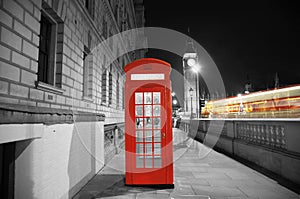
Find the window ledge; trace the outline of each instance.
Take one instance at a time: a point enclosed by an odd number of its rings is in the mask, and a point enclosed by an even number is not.
[[[51,92],[57,94],[64,94],[62,93],[66,90],[61,89],[45,83],[44,82],[36,81],[36,88],[41,90]]]
[[[90,97],[86,96],[84,96],[82,98],[84,101],[93,102],[95,101]]]
[[[109,105],[105,102],[102,102],[101,105],[103,106],[107,106]]]

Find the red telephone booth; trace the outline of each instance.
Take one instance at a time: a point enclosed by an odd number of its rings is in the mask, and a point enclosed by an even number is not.
[[[173,159],[172,136],[172,105],[171,88],[170,73],[171,69],[170,64],[161,60],[150,58],[145,58],[134,61],[125,66],[124,70],[126,74],[125,93],[125,142],[126,174],[125,185],[162,185],[170,187],[174,187],[173,176]]]

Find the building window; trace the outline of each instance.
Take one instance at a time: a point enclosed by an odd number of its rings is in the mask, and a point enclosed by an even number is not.
[[[92,55],[90,49],[86,46],[84,46],[83,57],[83,96],[85,97],[92,98],[92,90],[93,80],[92,82],[93,74],[93,60]]]
[[[113,89],[113,77],[111,72],[109,72],[109,105],[112,105],[112,101]]]
[[[94,18],[94,10],[95,4],[94,0],[85,0],[84,3],[85,3],[85,7],[90,15],[93,20]]]
[[[122,110],[124,110],[125,106],[125,92],[124,83],[123,81],[122,94]]]
[[[87,43],[89,49],[91,49],[92,45],[92,36],[89,30],[88,34]]]
[[[62,48],[59,47],[63,45],[63,20],[53,20],[56,19],[60,19],[52,11],[50,16],[43,8],[40,22],[40,36],[39,47],[38,70],[38,78],[37,87],[51,89],[48,85],[54,87],[61,88],[61,79],[62,75],[60,71],[62,66]],[[54,90],[60,92],[62,91]]]
[[[107,79],[108,81],[107,76],[107,70],[105,69],[102,75],[102,88],[101,86],[102,90],[102,103],[105,105],[107,101]]]
[[[43,13],[41,17],[40,35],[39,52],[38,74],[38,80],[45,83],[49,84],[54,85],[55,60],[56,56],[55,55],[56,49],[55,51],[56,43],[56,24],[48,17]]]
[[[108,29],[107,22],[103,16],[103,21],[102,22],[103,26],[102,24],[103,28],[102,26],[103,30],[102,29],[103,32],[103,37],[106,38],[107,38],[108,31],[106,30]]]
[[[119,106],[119,95],[120,97],[119,88],[119,74],[117,74],[116,87],[116,107],[118,110]]]
[[[110,36],[109,42],[109,46],[112,51],[113,51],[113,41],[112,37],[113,33],[110,31],[112,31],[110,28],[109,33],[109,38]]]
[[[121,58],[119,49],[117,46],[117,50],[116,57],[117,55],[116,61],[117,59],[117,63],[119,66],[123,66],[121,64],[121,60],[120,62]]]
[[[119,22],[119,6],[117,3],[115,6],[114,12],[114,16],[117,23]]]

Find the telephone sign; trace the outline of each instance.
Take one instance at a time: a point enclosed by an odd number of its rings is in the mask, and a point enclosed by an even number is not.
[[[126,176],[125,183],[128,185],[169,185],[173,188],[173,159],[172,136],[172,105],[170,73],[171,69],[170,64],[161,60],[150,58],[144,58],[135,61],[125,66],[124,71],[126,72],[125,95],[125,140]]]

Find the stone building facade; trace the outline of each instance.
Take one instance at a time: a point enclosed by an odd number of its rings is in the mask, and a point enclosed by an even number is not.
[[[144,57],[146,49],[127,52],[127,48],[131,49],[140,42],[147,43],[142,31],[128,41],[124,39],[105,41],[112,36],[124,31],[144,26],[144,9],[142,0],[0,0],[0,163],[0,169],[1,195],[5,195],[9,198],[69,198],[75,195],[83,185],[99,171],[113,155],[122,144],[124,129],[124,78],[123,66],[136,59]],[[120,52],[126,52],[120,56]]]

